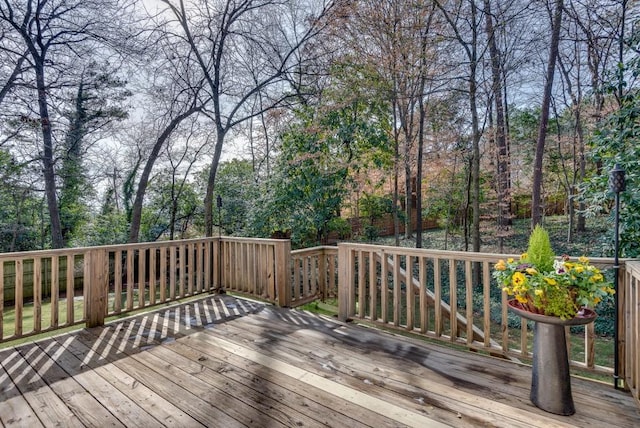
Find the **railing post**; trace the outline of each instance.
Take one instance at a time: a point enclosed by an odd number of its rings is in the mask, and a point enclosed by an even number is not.
[[[86,324],[88,328],[104,325],[104,321],[107,310],[108,270],[108,264],[107,251],[104,249],[93,249],[84,254],[84,285],[87,297],[85,302],[86,308]]]
[[[213,289],[217,292],[221,292],[222,288],[222,263],[221,242],[221,238],[214,238],[213,243],[213,253],[212,257],[213,275]]]
[[[626,340],[628,308],[627,294],[630,288],[627,282],[628,280],[626,272],[626,262],[619,263],[614,272],[617,276],[617,294],[616,298],[618,303],[616,307],[617,312],[616,317],[617,322],[615,326],[616,330],[615,336],[617,340],[616,346],[617,357],[614,362],[618,366],[613,370],[617,376],[614,380],[616,388],[620,388],[624,390],[629,390],[626,372],[627,363]]]
[[[343,322],[355,314],[355,288],[353,282],[353,273],[354,269],[352,251],[346,244],[338,244],[338,268],[339,272],[338,291],[338,318]]]
[[[276,289],[278,294],[278,305],[281,307],[291,307],[291,245],[290,240],[280,240],[274,246],[274,256]]]
[[[318,269],[319,275],[318,279],[319,285],[319,293],[322,301],[325,301],[327,292],[326,294],[328,280],[327,275],[326,256],[324,248],[322,248],[320,253],[318,257]]]

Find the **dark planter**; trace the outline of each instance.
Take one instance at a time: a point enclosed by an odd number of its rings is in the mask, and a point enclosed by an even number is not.
[[[585,309],[581,315],[571,319],[563,320],[558,317],[535,314],[524,309],[515,299],[508,301],[508,307],[511,311],[524,318],[535,321],[534,332],[533,359],[533,366],[530,398],[533,404],[548,412],[560,415],[571,415],[575,413],[575,409],[571,392],[569,363],[564,326],[584,325],[594,321],[597,316],[593,310]]]

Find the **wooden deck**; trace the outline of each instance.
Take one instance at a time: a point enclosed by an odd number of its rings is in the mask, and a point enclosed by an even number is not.
[[[570,417],[555,416],[537,409],[528,401],[531,368],[496,359],[412,340],[294,310],[286,310],[228,296],[217,295],[91,329],[0,351],[0,421],[3,426],[97,426],[152,427],[156,426],[261,427],[398,427],[402,426],[509,427],[640,427],[640,412],[630,396],[605,385],[574,378],[572,384],[577,413]]]

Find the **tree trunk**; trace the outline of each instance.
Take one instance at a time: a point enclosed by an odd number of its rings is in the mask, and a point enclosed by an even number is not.
[[[423,231],[422,224],[423,220],[422,209],[422,187],[423,165],[424,132],[424,124],[426,116],[424,101],[420,99],[419,106],[419,128],[417,161],[416,184],[416,215],[417,219],[416,224],[416,248],[422,248],[422,235]],[[422,88],[421,92],[424,92],[424,82]]]
[[[211,163],[204,203],[206,236],[210,237],[213,236],[213,194],[215,183],[216,174],[220,159],[225,136],[225,132],[222,127],[218,126],[217,135],[213,158]]]
[[[405,239],[410,239],[412,236],[412,223],[413,201],[412,193],[413,191],[411,172],[410,157],[410,146],[407,142],[405,144],[407,152],[405,155],[405,165],[404,163],[405,170],[405,212],[406,216],[405,221]]]
[[[169,240],[173,241],[175,238],[175,225],[177,220],[178,204],[178,198],[176,194],[175,187],[176,186],[175,179],[175,169],[172,174],[171,197],[171,209],[169,231],[170,235]]]
[[[472,251],[479,252],[481,247],[480,230],[480,141],[481,137],[480,133],[477,106],[476,63],[473,63],[470,82],[470,103],[472,119],[472,130],[473,134],[472,147],[471,172],[472,198],[472,228],[471,233]]]
[[[393,200],[393,212],[394,234],[394,240],[395,246],[399,246],[399,217],[398,213],[399,195],[399,162],[400,158],[399,151],[399,133],[396,127],[394,125],[394,155]],[[397,123],[397,112],[394,100],[393,113],[394,124]]]
[[[26,58],[23,54],[17,61],[10,76],[8,78],[4,85],[0,90],[0,106],[7,94],[12,90],[18,77],[19,77],[22,71],[22,65]]]
[[[490,0],[484,0],[486,26],[486,30],[489,38],[489,51],[491,60],[492,82],[492,93],[494,100],[496,115],[495,140],[497,151],[497,164],[498,216],[498,229],[505,229],[511,222],[510,182],[509,159],[505,122],[504,107],[502,95],[502,81],[500,61],[500,55],[497,46],[491,11],[491,4]]]
[[[532,228],[541,223],[543,214],[542,203],[543,160],[549,116],[552,89],[559,47],[560,29],[562,20],[563,0],[556,0],[556,7],[553,18],[551,43],[549,51],[549,56],[546,74],[546,78],[542,103],[540,122],[537,139],[534,164],[532,198]]]
[[[201,110],[201,106],[194,106],[183,113],[172,119],[156,141],[148,158],[140,178],[132,210],[130,231],[129,238],[130,243],[138,242],[141,222],[142,210],[143,202],[150,175],[153,167],[159,155],[160,151],[176,127],[184,120],[193,114]]]
[[[48,109],[47,98],[47,92],[45,84],[44,71],[44,63],[42,59],[34,57],[36,76],[36,82],[38,94],[38,103],[43,141],[43,153],[42,157],[43,167],[43,176],[45,184],[45,192],[48,208],[52,241],[51,242],[52,248],[63,248],[64,244],[62,233],[59,210],[56,191],[52,132]]]
[[[82,169],[82,147],[87,119],[87,112],[83,102],[86,95],[84,91],[84,82],[80,81],[75,101],[75,111],[70,121],[69,129],[65,138],[65,142],[63,147],[64,153],[62,157],[62,164],[59,170],[60,182],[59,208],[61,220],[61,231],[64,243],[68,242],[72,234],[77,227],[81,219],[78,214],[74,213],[76,205],[80,203],[83,182]]]

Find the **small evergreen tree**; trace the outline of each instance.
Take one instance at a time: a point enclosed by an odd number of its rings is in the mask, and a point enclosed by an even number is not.
[[[530,236],[527,254],[527,261],[536,267],[539,272],[549,272],[553,270],[555,254],[551,246],[550,239],[547,231],[541,225],[536,225]]]

